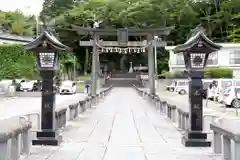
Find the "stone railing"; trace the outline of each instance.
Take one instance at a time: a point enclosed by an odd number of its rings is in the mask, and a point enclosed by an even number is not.
[[[11,85],[4,84],[0,84],[0,97],[6,97],[4,98],[11,97],[15,97],[16,95],[16,90],[15,86]]]
[[[15,126],[11,126],[7,125],[5,126],[1,125],[0,138],[0,160],[18,160],[20,157],[20,155],[27,155],[29,154],[30,144],[30,136],[29,131],[32,126],[31,127],[31,122],[27,121],[23,121],[25,122],[21,122],[21,124],[16,124]]]
[[[102,90],[94,96],[89,96],[84,99],[77,102],[69,105],[68,108],[64,108],[60,109],[55,112],[55,116],[56,128],[58,129],[62,128],[66,125],[67,121],[68,120],[72,120],[76,119],[79,115],[79,114],[84,112],[88,109],[92,107],[93,105],[97,105],[100,99],[106,98],[104,97],[111,91],[112,87],[111,85],[110,87]],[[67,110],[69,110],[69,117],[67,120],[68,115],[67,114]]]
[[[30,113],[19,117],[14,117],[14,122],[12,119],[6,120],[1,120],[0,123],[1,128],[0,133],[0,160],[19,160],[20,155],[28,155],[30,149],[32,137],[29,132],[35,132],[40,131],[40,113]],[[89,96],[84,99],[69,105],[67,108],[62,108],[55,111],[55,127],[57,130],[62,129],[67,125],[67,120],[73,120],[77,118],[81,113],[86,111],[87,109],[92,107],[92,103],[96,104],[102,99],[110,93],[112,86],[102,90],[95,96]],[[37,122],[35,130],[31,130],[32,126],[31,115],[37,115]],[[11,126],[8,124],[13,124],[16,126]]]
[[[209,133],[211,133],[213,142],[212,145],[213,149],[213,153],[216,155],[221,155],[223,160],[240,160],[240,129],[237,127],[240,126],[240,118],[238,117],[228,118],[221,118],[215,113],[204,113],[203,124],[203,131]],[[171,105],[170,102],[165,101],[161,100],[158,96],[149,95],[147,92],[143,91],[136,87],[134,87],[135,89],[139,94],[141,96],[158,109],[160,110],[160,112],[170,119],[172,122],[177,124],[176,126],[179,130],[184,131],[185,131],[189,128],[188,123],[189,119],[189,113],[186,109],[184,110],[181,108],[175,105]]]
[[[56,110],[55,113],[55,127],[56,129],[60,129],[64,127],[65,127],[67,120],[67,108],[61,108],[63,109]]]
[[[238,127],[240,124],[240,118],[235,118],[237,119],[220,119],[215,121],[214,123],[210,124],[210,129],[213,130],[213,152],[216,154],[222,154],[223,159],[226,160],[240,160],[240,130]]]
[[[184,132],[184,131],[188,130],[189,126],[189,112],[187,107],[178,105],[176,104],[172,104],[172,102],[168,102],[164,100],[161,100],[158,95],[152,95],[147,92],[140,89],[135,86],[134,87],[134,88],[143,99],[147,100],[153,106],[160,111],[160,113],[165,115],[168,119],[170,119],[173,123],[179,130]],[[212,133],[210,129],[210,123],[219,117],[216,114],[212,113],[209,114],[204,114],[203,123],[203,130],[209,134],[211,134]]]
[[[79,109],[81,109],[80,106],[81,108],[80,101],[77,103],[69,105],[69,115],[70,113],[69,119],[71,120],[75,119],[78,115],[79,111],[80,113]]]

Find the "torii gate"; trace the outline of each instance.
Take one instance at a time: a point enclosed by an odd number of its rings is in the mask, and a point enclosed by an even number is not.
[[[97,87],[98,71],[99,63],[99,53],[112,52],[117,52],[121,54],[142,53],[148,51],[148,66],[149,86],[151,94],[155,94],[155,60],[153,51],[153,47],[163,47],[167,44],[159,38],[159,41],[154,40],[154,36],[167,36],[170,32],[173,27],[168,27],[153,29],[130,29],[126,28],[112,29],[88,28],[85,28],[78,26],[72,25],[73,29],[75,29],[79,35],[91,35],[93,39],[89,41],[80,41],[80,46],[93,46],[92,65],[91,81],[92,85],[91,90],[91,95],[96,95]],[[147,36],[147,40],[141,41],[128,41],[129,36]],[[117,36],[119,41],[104,41],[99,39],[100,36]]]

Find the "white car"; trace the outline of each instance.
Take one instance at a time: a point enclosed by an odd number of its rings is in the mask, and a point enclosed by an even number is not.
[[[174,91],[175,87],[175,82],[174,82],[169,85],[165,86],[166,90],[172,92]]]
[[[61,95],[64,94],[75,94],[76,92],[76,83],[72,81],[68,81],[70,80],[66,81],[63,81],[61,87],[60,85],[60,90],[59,91]]]
[[[189,84],[188,80],[178,80],[175,87],[175,92],[179,93],[181,95],[186,94],[188,92],[189,88]]]
[[[180,94],[186,94],[188,91],[188,80],[175,80],[169,85],[165,86],[166,90],[171,91],[169,92],[174,92],[174,91],[179,93]]]
[[[34,81],[27,81],[29,80],[25,81],[19,84],[21,84],[20,90],[25,92],[32,91],[33,91],[34,83]]]
[[[224,104],[228,107],[235,107],[233,108],[238,107],[239,109],[240,105],[240,87],[236,87],[232,86],[228,88],[227,88],[224,93],[223,96],[223,100]]]
[[[211,88],[210,87],[209,85],[208,90],[208,94],[207,92],[208,99],[210,99],[216,101],[223,102],[223,98],[224,98],[223,94],[227,88],[231,87],[232,85],[233,87],[233,79],[214,79],[212,80],[216,82],[216,86],[215,86]]]

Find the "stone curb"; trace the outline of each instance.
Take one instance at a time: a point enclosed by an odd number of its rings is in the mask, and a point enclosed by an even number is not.
[[[8,97],[6,98],[0,99],[0,101],[3,101],[10,100],[18,98],[19,97]]]

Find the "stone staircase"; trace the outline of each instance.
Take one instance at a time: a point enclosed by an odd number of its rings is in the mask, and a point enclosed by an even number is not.
[[[123,72],[116,72],[112,73],[111,79],[112,78],[122,78],[127,79],[128,78],[132,78],[136,79],[136,76],[140,74],[141,73],[135,72],[131,73]]]
[[[116,87],[132,87],[134,85],[139,87],[143,87],[142,83],[138,80],[137,80],[136,76],[141,74],[137,72],[131,73],[114,72],[109,80],[106,80],[105,84],[101,87],[107,87],[111,85],[115,86]]]

